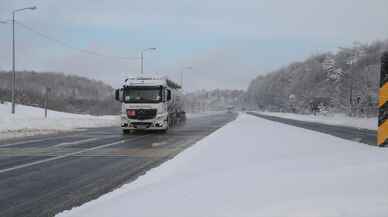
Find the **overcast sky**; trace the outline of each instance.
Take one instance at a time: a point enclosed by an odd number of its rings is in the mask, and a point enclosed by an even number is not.
[[[145,53],[145,72],[168,76],[177,80],[181,70],[187,66],[192,66],[192,70],[185,70],[185,87],[189,90],[222,88],[245,89],[251,80],[259,74],[263,74],[292,62],[297,61],[316,53],[335,50],[338,46],[350,46],[354,41],[367,42],[388,38],[388,0],[250,0],[233,1],[225,0],[81,0],[0,0],[0,19],[10,19],[11,10],[36,5],[38,10],[18,13],[16,19],[38,31],[78,48],[86,49],[113,56],[138,57],[142,48],[155,47],[159,50]],[[85,76],[106,82],[117,87],[127,75],[134,75],[140,71],[140,61],[89,55],[60,45],[17,26],[16,32],[17,48],[17,70],[53,71]],[[0,24],[0,69],[7,70],[11,69],[11,25]]]

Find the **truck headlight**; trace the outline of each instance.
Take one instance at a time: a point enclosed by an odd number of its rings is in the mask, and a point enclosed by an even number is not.
[[[165,116],[158,116],[157,119],[157,121],[162,121],[167,117]]]

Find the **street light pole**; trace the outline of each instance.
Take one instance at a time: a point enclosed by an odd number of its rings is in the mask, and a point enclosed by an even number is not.
[[[14,114],[15,114],[15,86],[16,82],[15,61],[15,12],[17,11],[13,11],[12,14],[13,18],[12,16],[12,73],[11,94],[12,108],[11,113]]]
[[[144,53],[145,51],[156,50],[156,48],[146,48],[148,49],[143,49],[141,52],[141,74],[145,73],[144,72]]]
[[[145,51],[142,51],[141,54],[141,74],[143,74],[143,69],[144,71],[143,67],[144,69],[144,56],[143,52]]]
[[[12,77],[11,94],[12,108],[11,113],[14,114],[15,114],[15,93],[16,81],[15,62],[15,16],[16,12],[19,12],[25,10],[34,10],[38,7],[34,6],[33,7],[29,7],[15,10],[12,12]]]

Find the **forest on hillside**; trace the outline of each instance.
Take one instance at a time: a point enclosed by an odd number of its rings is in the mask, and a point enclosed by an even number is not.
[[[49,97],[48,108],[54,110],[75,113],[100,115],[115,114],[120,114],[120,103],[114,100],[113,94],[114,90],[111,86],[102,82],[74,75],[66,75],[62,73],[39,72],[29,71],[20,71],[16,73],[16,103],[21,104],[42,107],[44,107],[46,88],[50,88]],[[241,101],[244,95],[244,91],[238,90],[223,90],[218,89],[209,91],[203,90],[184,94],[186,111],[190,113],[194,112],[213,111],[225,110],[229,106],[240,108],[242,104]],[[0,101],[10,101],[10,82],[11,74],[7,71],[0,71]]]
[[[304,61],[292,63],[287,66],[274,71],[266,75],[260,75],[250,83],[245,96],[250,108],[255,109],[301,113],[332,112],[336,112],[345,113],[351,116],[377,116],[377,110],[381,53],[388,50],[388,41],[378,41],[368,44],[354,43],[352,47],[346,48],[339,48],[336,53],[324,53],[312,56]]]
[[[240,109],[244,108],[244,103],[243,103],[245,91],[241,90],[230,90],[216,89],[214,90],[200,90],[185,94],[185,108],[186,112],[193,113],[207,111],[221,111],[225,110],[229,107],[232,107],[236,109]]]
[[[76,113],[100,115],[113,114],[118,114],[120,110],[120,104],[115,101],[113,97],[113,88],[110,86],[102,82],[74,75],[66,75],[62,73],[39,72],[29,71],[20,71],[16,73],[16,103],[21,104],[42,107],[44,106],[46,91],[48,89],[49,99],[48,104],[48,108],[53,110]],[[7,71],[0,71],[0,101],[10,101],[10,84],[11,73]]]

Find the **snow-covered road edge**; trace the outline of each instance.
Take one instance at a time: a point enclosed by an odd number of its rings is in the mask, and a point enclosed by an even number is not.
[[[61,133],[81,130],[83,128],[95,128],[100,127],[119,126],[119,116],[105,117],[103,118],[99,117],[91,118],[69,118],[43,119],[31,119],[25,122],[25,120],[15,119],[8,122],[11,125],[19,125],[17,126],[13,126],[8,129],[3,128],[0,132],[0,141],[5,140],[23,137],[40,135]],[[20,124],[25,123],[27,124]]]
[[[251,111],[249,112],[265,115],[278,117],[309,122],[313,122],[331,125],[351,127],[362,129],[376,130],[378,121],[377,117],[369,118],[365,118],[349,117],[344,114],[340,114],[338,113],[334,114],[320,115],[308,115],[289,113],[273,112]]]
[[[16,110],[16,114],[10,114],[10,103],[6,103],[4,104],[0,104],[0,140],[4,140],[22,137],[63,132],[79,130],[81,128],[88,128],[112,126],[119,126],[119,116],[99,116],[75,114],[48,110],[48,118],[44,118],[44,110],[41,108],[21,105],[17,105]]]

